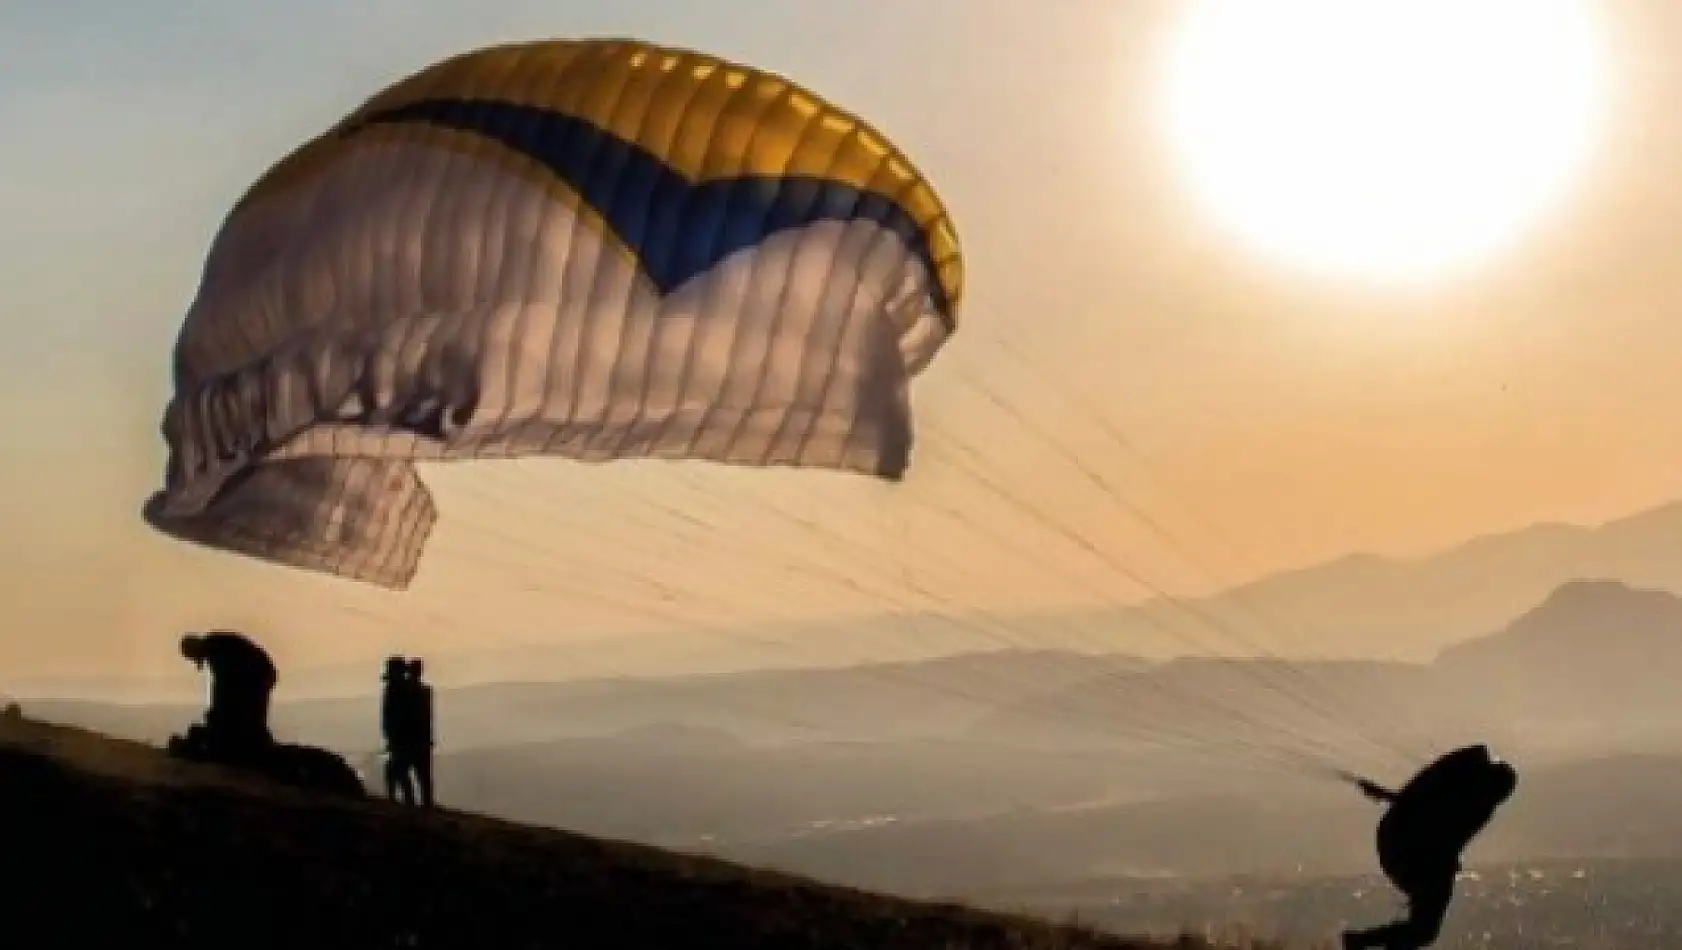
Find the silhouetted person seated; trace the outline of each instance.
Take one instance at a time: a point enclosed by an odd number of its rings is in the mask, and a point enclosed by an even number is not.
[[[415,793],[411,764],[406,757],[413,744],[405,741],[404,717],[407,713],[406,704],[412,702],[406,691],[412,688],[406,659],[398,656],[388,657],[383,675],[384,684],[381,709],[381,725],[387,753],[385,776],[388,797],[405,805],[414,805]]]
[[[382,729],[386,739],[388,756],[386,771],[388,796],[405,804],[414,804],[418,787],[420,804],[431,808],[434,804],[432,768],[433,718],[432,690],[423,680],[424,665],[422,660],[393,657],[387,660],[382,705]]]
[[[201,669],[208,667],[211,678],[211,698],[202,727],[190,730],[185,740],[198,754],[227,761],[247,760],[264,754],[274,743],[268,724],[270,699],[278,678],[275,666],[266,651],[246,637],[236,633],[218,631],[202,635],[188,634],[181,639],[181,654]]]
[[[1517,785],[1516,771],[1509,765],[1492,759],[1486,745],[1473,745],[1450,752],[1426,767],[1395,793],[1363,778],[1355,782],[1368,797],[1390,805],[1378,825],[1376,840],[1381,869],[1408,901],[1408,917],[1370,930],[1345,932],[1343,948],[1383,948],[1387,950],[1417,950],[1433,943],[1438,937],[1452,899],[1455,881],[1461,869],[1461,853],[1491,820],[1496,809],[1510,797]]]

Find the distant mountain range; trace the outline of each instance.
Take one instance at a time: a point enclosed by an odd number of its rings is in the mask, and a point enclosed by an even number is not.
[[[790,629],[737,631],[730,635],[669,633],[630,644],[492,651],[436,657],[430,665],[436,675],[461,683],[577,680],[580,656],[607,656],[610,668],[639,670],[650,679],[768,668],[829,668],[859,665],[861,658],[913,662],[933,656],[1014,647],[1035,652],[1104,652],[1148,656],[1208,653],[1427,661],[1440,650],[1500,627],[1571,579],[1613,579],[1633,586],[1682,593],[1682,501],[1592,527],[1546,524],[1478,538],[1428,556],[1401,559],[1359,553],[1320,565],[1277,574],[1201,599],[1149,602],[1130,608],[987,617],[988,638],[963,629],[967,620],[907,614]],[[0,691],[29,698],[82,697],[136,703],[160,696],[197,697],[197,689],[186,675],[171,684],[100,678],[40,680],[0,679]],[[377,689],[378,662],[366,666],[285,670],[280,703],[292,697],[353,696]],[[792,644],[784,651],[762,647],[771,638]]]
[[[814,670],[778,670],[655,679],[499,683],[438,690],[439,743],[445,749],[511,746],[574,738],[609,737],[624,731],[672,723],[715,728],[750,741],[892,741],[955,734],[996,708],[1087,678],[1110,667],[1109,662],[1071,654],[1020,651],[965,655],[911,663]],[[276,703],[272,719],[278,735],[349,751],[372,750],[379,746],[377,696]],[[126,738],[158,742],[200,713],[188,704],[118,704],[81,700],[30,700],[26,708],[48,719],[78,724]]]
[[[790,629],[739,630],[740,637],[668,635],[621,664],[622,668],[647,668],[663,679],[685,670],[716,672],[767,665],[821,667],[857,665],[861,655],[884,661],[911,661],[935,654],[1005,649],[1047,650],[1157,657],[1203,654],[1428,661],[1442,649],[1500,627],[1566,582],[1589,577],[1682,594],[1682,504],[1681,500],[1592,527],[1549,523],[1476,538],[1439,552],[1408,559],[1358,553],[1315,566],[1282,572],[1207,597],[1146,601],[1134,607],[1034,612],[986,618],[987,634],[969,620],[907,614]],[[515,654],[488,654],[451,661],[471,665],[475,678],[507,679],[512,670],[531,680],[575,677],[576,652],[526,648]],[[774,639],[793,644],[784,652],[744,646]],[[659,667],[656,655],[676,657]]]
[[[1029,747],[1089,746],[1127,731],[1125,723],[1141,723],[1140,732],[1216,738],[1235,733],[1253,741],[1272,733],[1307,751],[1328,746],[1349,756],[1440,747],[1481,738],[1538,756],[1569,756],[1609,750],[1634,750],[1682,743],[1682,598],[1666,591],[1634,588],[1617,581],[1568,581],[1492,633],[1460,642],[1428,664],[1341,661],[1283,663],[1271,661],[1177,660],[1145,670],[1089,679],[1061,690],[1046,692],[980,721],[970,733]],[[1102,709],[1107,716],[1083,715],[1078,723],[1073,713]]]
[[[1359,556],[1274,577],[1196,602],[1092,614],[1014,618],[1024,644],[1041,628],[1080,626],[1119,651],[1105,656],[1054,649],[1003,649],[826,668],[718,672],[728,655],[689,656],[706,675],[563,681],[565,654],[534,651],[477,658],[479,674],[518,668],[526,680],[444,688],[437,693],[440,799],[459,808],[597,835],[712,853],[859,886],[946,897],[1037,888],[1054,881],[1281,870],[1370,872],[1376,807],[1327,772],[1340,765],[1395,785],[1434,752],[1482,740],[1521,768],[1521,791],[1468,857],[1473,861],[1606,857],[1682,857],[1682,701],[1682,504],[1596,527],[1538,526],[1411,561]],[[312,685],[354,683],[359,670],[285,672],[273,722],[280,737],[335,748],[372,776],[379,766],[377,679],[368,671],[362,695],[297,700]],[[25,699],[28,714],[156,743],[200,714],[195,705]],[[928,618],[896,617],[855,629],[808,629],[811,644],[930,643]],[[1196,643],[1227,647],[1241,658],[1146,659],[1152,652]],[[1213,619],[1193,639],[1164,639],[1152,626]],[[1245,654],[1233,628],[1294,661]]]
[[[1263,868],[1284,860],[1335,869],[1365,858],[1373,809],[1347,789],[1271,756],[1291,747],[1396,783],[1412,765],[1380,754],[1388,744],[1419,757],[1467,741],[1487,741],[1525,770],[1525,820],[1503,823],[1502,855],[1644,854],[1682,840],[1666,822],[1682,771],[1682,704],[1675,701],[1682,664],[1682,596],[1603,579],[1561,583],[1480,637],[1466,639],[1429,663],[1181,660],[1157,664],[1131,658],[1003,651],[886,666],[726,674],[657,680],[498,684],[440,691],[440,795],[460,807],[593,833],[723,853],[859,883],[912,890],[1014,885],[999,875],[1170,870],[1200,873],[1238,860]],[[283,704],[274,717],[280,735],[334,747],[371,769],[378,740],[375,698]],[[198,713],[191,708],[31,701],[31,715],[155,741]],[[997,869],[984,878],[957,874],[971,864]]]
[[[1428,556],[1408,559],[1354,555],[1313,567],[1274,575],[1194,603],[1200,612],[1222,618],[1273,653],[1426,660],[1442,649],[1501,626],[1567,582],[1583,578],[1617,580],[1632,586],[1682,593],[1682,501],[1658,507],[1594,527],[1547,523],[1482,537]],[[1150,626],[1173,624],[1180,630],[1192,630],[1186,611],[1158,602],[1123,616],[1114,627],[1117,643],[1162,641]],[[1222,643],[1216,630],[1200,636]]]
[[[1043,751],[1114,747],[1120,742],[1222,742],[1234,748],[1285,743],[1306,751],[1355,757],[1440,747],[1465,736],[1488,737],[1541,754],[1575,754],[1574,749],[1646,748],[1672,734],[1682,705],[1673,701],[1682,669],[1682,599],[1665,591],[1634,588],[1616,581],[1572,581],[1561,585],[1489,634],[1463,641],[1431,663],[1187,659],[1160,663],[1058,652],[996,651],[927,661],[821,670],[764,671],[664,679],[492,684],[439,691],[440,743],[445,750],[520,745],[573,738],[607,737],[623,731],[671,723],[716,728],[749,742],[959,740]],[[278,704],[274,721],[280,734],[354,752],[378,748],[377,699],[372,696]],[[75,701],[31,701],[28,707],[45,716],[156,742],[197,714],[191,706],[127,706]]]
[[[1628,753],[1682,754],[1682,597],[1682,506],[1670,506],[1594,529],[1542,527],[1474,542],[1435,557],[1408,562],[1359,557],[1262,582],[1221,597],[1310,605],[1339,621],[1345,645],[1376,642],[1405,627],[1414,644],[1448,644],[1430,661],[1189,659],[1158,663],[1127,655],[1095,656],[1056,650],[999,650],[900,663],[638,679],[495,683],[439,690],[440,774],[446,796],[464,806],[601,833],[678,842],[779,840],[896,816],[896,821],[970,821],[988,813],[1061,814],[1153,798],[1184,803],[1240,783],[1249,796],[1291,795],[1288,774],[1301,753],[1393,780],[1428,753],[1467,741],[1488,741],[1516,760],[1536,765]],[[370,768],[380,745],[376,695],[289,702],[282,692],[273,719],[281,737],[330,746]],[[28,700],[30,714],[157,743],[199,714],[193,704],[126,705],[74,700]]]

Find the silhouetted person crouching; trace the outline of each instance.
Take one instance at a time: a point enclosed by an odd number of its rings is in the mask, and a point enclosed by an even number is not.
[[[1408,901],[1408,917],[1388,925],[1343,934],[1344,949],[1420,950],[1437,940],[1452,899],[1463,851],[1516,789],[1517,773],[1510,765],[1492,759],[1486,745],[1473,745],[1450,752],[1426,767],[1395,793],[1363,778],[1355,782],[1372,799],[1390,804],[1378,826],[1376,840],[1381,869]]]
[[[189,731],[190,740],[210,757],[232,761],[248,759],[262,755],[274,744],[268,721],[271,696],[277,681],[276,668],[265,650],[249,639],[237,633],[218,631],[202,635],[188,634],[181,639],[181,654],[201,669],[208,668],[211,678],[211,697],[202,726]]]

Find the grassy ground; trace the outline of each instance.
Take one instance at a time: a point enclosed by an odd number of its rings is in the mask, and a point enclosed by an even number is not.
[[[336,801],[169,759],[151,747],[16,717],[0,717],[0,862],[14,873],[0,889],[0,914],[20,950],[47,947],[267,948],[593,948],[620,950],[899,950],[905,948],[1150,950],[1205,947],[1194,938],[1158,944],[1099,934],[1081,928],[879,896],[721,862],[442,810],[427,813],[378,801]]]

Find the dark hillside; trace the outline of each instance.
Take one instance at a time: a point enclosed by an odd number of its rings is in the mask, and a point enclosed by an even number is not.
[[[1151,945],[1036,921],[884,897],[728,864],[446,811],[424,813],[379,802],[334,801],[170,759],[151,747],[8,716],[0,726],[0,840],[13,883],[0,890],[8,932],[29,947],[145,946],[253,950],[266,947],[329,948],[427,947],[496,950],[524,948],[883,950],[898,948],[1097,948],[1147,950]]]

